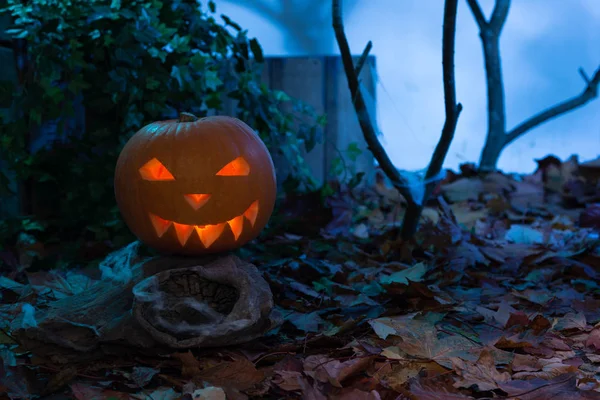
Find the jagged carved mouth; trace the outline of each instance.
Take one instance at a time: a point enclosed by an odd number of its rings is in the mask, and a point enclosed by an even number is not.
[[[244,218],[248,220],[253,227],[255,224],[259,208],[258,200],[252,203],[243,213],[223,223],[202,225],[185,224],[162,218],[154,214],[150,214],[150,219],[159,238],[162,237],[173,225],[177,238],[183,248],[195,231],[204,247],[208,249],[223,233],[227,225],[229,227],[234,236],[235,240],[239,238],[243,230],[244,222]]]

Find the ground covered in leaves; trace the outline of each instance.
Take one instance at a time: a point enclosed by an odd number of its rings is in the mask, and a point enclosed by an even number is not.
[[[113,355],[91,361],[83,354],[64,364],[23,350],[8,331],[8,322],[18,314],[31,313],[25,323],[36,324],[33,311],[52,299],[68,297],[86,290],[100,278],[88,269],[69,271],[29,272],[26,265],[40,245],[20,246],[21,253],[3,255],[0,319],[0,398],[94,399],[362,399],[600,399],[600,185],[600,161],[580,165],[573,159],[563,162],[551,157],[540,161],[537,173],[524,177],[493,173],[481,178],[466,164],[459,174],[449,174],[424,212],[422,225],[414,241],[398,240],[398,226],[404,213],[400,196],[380,179],[369,189],[353,193],[340,186],[324,207],[319,192],[287,199],[275,217],[268,238],[241,251],[240,256],[256,264],[271,287],[278,308],[284,317],[283,324],[263,338],[235,347],[121,356]]]

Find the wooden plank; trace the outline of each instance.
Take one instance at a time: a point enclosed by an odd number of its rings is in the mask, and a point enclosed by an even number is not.
[[[326,168],[329,172],[335,159],[341,155],[347,165],[354,164],[357,172],[365,172],[365,182],[370,182],[374,177],[375,170],[374,163],[374,157],[368,148],[358,121],[345,75],[341,58],[337,56],[330,56],[326,58],[327,72],[327,104],[328,126],[326,136],[330,144],[325,155]],[[376,125],[376,82],[374,78],[375,64],[375,57],[370,56],[366,61],[360,76],[361,90],[363,91],[369,114]],[[361,151],[354,163],[352,162],[347,150],[352,143]],[[359,59],[355,57],[355,62]]]
[[[8,190],[16,194],[12,195],[2,193],[0,196],[0,218],[4,218],[18,215],[20,206],[18,192],[19,192],[18,185],[14,172],[8,170],[6,163],[0,155],[0,171],[8,180]],[[12,81],[16,86],[17,82],[17,72],[14,54],[12,48],[0,47],[0,79],[6,81]],[[11,105],[1,104],[0,113],[4,115],[12,112]],[[8,22],[6,19],[0,22],[0,31],[4,31]]]
[[[13,39],[9,36],[5,31],[9,28],[9,26],[11,23],[11,19],[10,15],[6,14],[2,14],[1,16],[0,14],[0,41],[4,43],[9,42]],[[6,2],[1,0],[0,1],[0,7],[4,7],[6,6]]]
[[[321,184],[334,177],[329,173],[336,158],[343,157],[346,166],[353,164],[357,172],[365,172],[365,182],[372,180],[374,175],[374,159],[367,147],[352,104],[340,56],[326,56],[324,57],[267,57],[262,79],[270,89],[282,90],[291,96],[301,100],[313,107],[318,114],[326,113],[328,122],[321,134],[324,140],[305,156],[308,165],[317,182]],[[375,65],[375,58],[371,56],[366,62],[361,75],[361,79],[367,100],[371,100],[368,105],[370,113],[375,119],[375,80],[373,76]],[[362,151],[354,164],[350,159],[346,151],[352,142]],[[285,160],[276,159],[275,163],[278,170],[278,176],[286,174]]]
[[[324,73],[324,59],[319,57],[268,57],[266,61],[266,70],[263,74],[263,81],[271,90],[281,90],[289,95],[305,102],[313,107],[318,114],[325,113],[324,92],[326,83]],[[310,153],[303,153],[308,166],[315,179],[320,183],[324,181],[326,174],[324,160],[324,143],[317,143]],[[277,157],[274,161],[278,171],[278,181],[282,181],[288,174],[287,163],[285,159]],[[291,106],[283,111],[292,112]],[[316,133],[323,136],[324,132],[320,131]]]

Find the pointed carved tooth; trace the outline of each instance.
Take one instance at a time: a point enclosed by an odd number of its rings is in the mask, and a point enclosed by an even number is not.
[[[201,226],[196,226],[195,228],[197,233],[205,248],[209,248],[221,235],[225,227],[225,223],[220,223],[220,224]]]
[[[240,215],[228,221],[230,228],[234,235],[236,241],[238,239],[241,234],[243,229],[244,217]]]
[[[185,246],[188,240],[194,229],[194,226],[185,224],[181,224],[173,222],[176,231],[177,237],[181,245],[181,246]]]
[[[258,200],[251,204],[249,208],[245,211],[243,215],[248,219],[252,226],[255,224],[257,216],[259,209],[259,204]]]
[[[184,196],[186,200],[191,206],[194,210],[197,210],[205,204],[209,199],[211,195],[209,194],[185,194]]]
[[[172,222],[159,217],[153,214],[150,214],[150,218],[158,237],[162,237],[164,234],[168,229],[172,223]]]

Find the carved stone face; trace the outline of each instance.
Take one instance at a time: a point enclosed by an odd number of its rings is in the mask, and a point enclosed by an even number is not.
[[[266,147],[256,133],[244,123],[234,118],[226,117],[212,117],[197,119],[185,115],[179,120],[156,122],[144,127],[131,138],[120,154],[115,173],[115,192],[118,205],[128,226],[139,239],[157,249],[171,253],[188,254],[201,254],[233,249],[256,237],[265,226],[273,210],[276,194],[275,174],[271,158]]]

